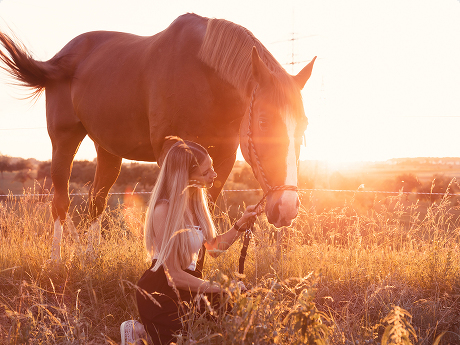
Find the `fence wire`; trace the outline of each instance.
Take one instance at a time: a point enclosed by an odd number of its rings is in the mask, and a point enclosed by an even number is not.
[[[438,192],[416,192],[394,191],[384,191],[364,190],[360,189],[354,190],[327,189],[317,188],[313,188],[311,189],[298,189],[298,192],[323,192],[346,193],[360,193],[400,195],[400,194],[407,195],[436,195],[451,196],[455,196],[460,195],[456,193]],[[0,194],[0,197],[51,197],[55,194],[51,193],[38,193],[32,194],[28,193],[18,194],[11,194]],[[263,189],[227,189],[221,191],[225,193],[238,192],[258,192],[263,193]],[[107,195],[134,195],[151,194],[151,191],[145,191],[143,192],[111,192]],[[69,196],[88,196],[88,192],[86,193],[69,193]]]

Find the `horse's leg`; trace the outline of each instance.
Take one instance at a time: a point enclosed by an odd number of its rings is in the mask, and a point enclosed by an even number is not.
[[[52,202],[52,213],[54,221],[54,232],[50,259],[53,261],[61,261],[61,245],[63,226],[67,218],[67,214],[70,204],[69,189],[69,180],[72,167],[72,163],[75,155],[81,142],[87,133],[81,125],[77,125],[74,129],[64,132],[60,132],[59,135],[50,132],[53,147],[51,169],[51,176],[54,188],[54,194]]]
[[[94,255],[94,247],[100,243],[101,234],[100,217],[106,206],[108,193],[110,189],[115,182],[119,174],[121,168],[122,158],[114,155],[108,152],[100,146],[96,144],[97,156],[97,164],[94,182],[90,190],[89,200],[90,226],[88,232],[88,243],[87,252]]]

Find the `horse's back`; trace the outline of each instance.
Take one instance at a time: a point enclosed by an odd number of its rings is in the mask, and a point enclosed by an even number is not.
[[[159,79],[161,74],[163,78],[170,78],[183,64],[193,60],[197,61],[197,55],[206,30],[207,18],[201,17],[194,14],[186,14],[179,17],[166,29],[152,36],[139,36],[127,33],[106,31],[97,31],[81,34],[68,43],[53,59],[66,67],[73,74],[72,87],[76,94],[79,87],[89,90],[93,83],[99,93],[110,84],[111,92],[132,90],[141,88],[145,89],[146,85]]]
[[[206,25],[208,18],[202,17],[195,14],[188,13],[179,17],[175,20],[164,30],[151,36],[140,36],[128,33],[112,31],[93,31],[84,33],[77,36],[66,44],[49,62],[54,63],[59,62],[60,65],[66,65],[67,69],[75,71],[80,65],[93,60],[98,61],[107,60],[106,53],[117,53],[121,55],[128,54],[131,49],[137,54],[150,48],[149,47],[166,42],[184,47],[192,43],[200,44],[206,30]]]
[[[209,96],[210,88],[203,70],[203,65],[197,56],[206,31],[208,19],[194,14],[186,14],[177,18],[168,28],[152,36],[139,36],[127,33],[104,31],[89,32],[78,36],[68,43],[53,59],[66,67],[70,80],[69,96],[76,116],[83,125],[92,139],[113,154],[136,160],[155,160],[155,155],[152,149],[152,135],[164,136],[167,128],[178,128],[180,122],[189,121],[173,114],[191,113],[210,101],[200,101]],[[59,93],[47,92],[47,99],[53,103],[53,98],[62,98],[62,88]],[[61,114],[49,115],[58,118]],[[179,136],[185,133],[174,133]]]

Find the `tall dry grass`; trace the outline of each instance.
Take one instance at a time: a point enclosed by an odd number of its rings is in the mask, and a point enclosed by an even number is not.
[[[246,294],[239,291],[232,281],[239,278],[236,274],[241,243],[237,243],[217,259],[206,258],[205,275],[221,283],[228,292],[225,296],[233,307],[227,314],[207,308],[214,316],[210,319],[199,310],[189,313],[184,321],[185,331],[176,339],[179,344],[203,343],[216,344],[322,344],[460,344],[460,227],[457,210],[447,195],[422,212],[418,204],[406,206],[402,196],[375,202],[371,208],[364,211],[358,209],[353,197],[341,207],[330,210],[318,211],[304,199],[305,207],[291,229],[276,230],[261,217],[255,225],[256,234],[247,256],[244,281],[250,289]],[[77,226],[80,242],[68,234],[64,236],[63,262],[59,264],[48,262],[52,233],[49,197],[40,200],[27,193],[23,198],[10,198],[0,203],[1,248],[0,253],[0,343],[5,344],[114,344],[120,342],[119,327],[123,320],[138,318],[134,297],[134,284],[147,267],[142,242],[143,207],[136,203],[120,204],[105,213],[103,221],[103,238],[98,257],[92,260],[85,255],[86,225],[84,220]],[[224,213],[219,223],[229,223]],[[74,219],[81,219],[80,214],[74,214]]]

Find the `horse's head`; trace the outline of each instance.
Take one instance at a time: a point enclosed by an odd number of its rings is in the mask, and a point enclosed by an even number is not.
[[[269,222],[277,227],[288,226],[297,215],[300,203],[297,191],[292,189],[297,185],[298,162],[301,142],[308,122],[305,115],[300,92],[312,73],[314,58],[297,76],[292,76],[284,72],[272,73],[258,55],[257,50],[253,47],[252,56],[252,71],[254,83],[249,91],[250,103],[242,122],[240,132],[240,142],[243,155],[250,164],[256,177],[262,188],[267,195],[265,211]]]

